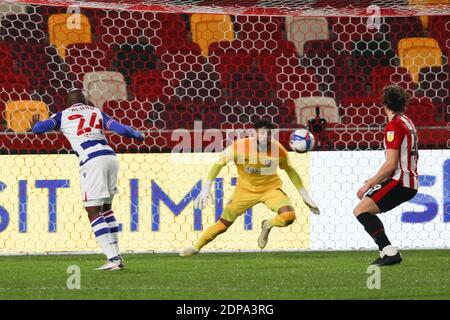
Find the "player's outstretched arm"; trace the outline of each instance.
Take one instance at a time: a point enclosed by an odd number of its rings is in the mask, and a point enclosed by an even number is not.
[[[133,138],[140,140],[144,140],[144,136],[141,133],[126,125],[124,125],[115,120],[111,118],[105,113],[102,112],[103,117],[104,125],[105,128],[114,132],[122,136]]]
[[[296,188],[299,192],[304,202],[310,209],[314,214],[320,214],[320,211],[317,205],[304,187],[303,182],[298,173],[292,166],[286,153],[285,157],[280,158],[280,167],[285,170],[290,179]]]
[[[32,132],[36,134],[40,134],[54,130],[59,129],[60,125],[61,113],[57,113],[48,119],[42,121],[38,121],[40,120],[40,115],[38,114],[34,114],[30,122],[30,126],[32,130]]]
[[[211,189],[213,182],[220,172],[225,165],[233,159],[234,154],[232,151],[234,147],[230,147],[230,148],[224,151],[221,156],[221,159],[210,168],[206,181],[202,184],[202,188],[200,193],[196,199],[195,198],[194,207],[197,209],[204,209],[209,201],[212,201],[213,198],[211,193]]]
[[[218,162],[213,165],[209,171],[206,181],[202,184],[202,188],[200,193],[196,199],[195,198],[194,207],[197,209],[204,209],[209,201],[212,202],[213,197],[211,191],[212,184],[216,177],[217,177],[221,170],[221,169],[226,165]]]

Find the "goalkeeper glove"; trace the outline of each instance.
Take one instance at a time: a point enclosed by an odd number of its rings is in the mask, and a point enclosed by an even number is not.
[[[311,212],[318,215],[319,213],[320,215],[320,210],[319,210],[317,205],[311,198],[306,190],[307,189],[302,188],[298,190],[305,204],[310,208]]]
[[[201,191],[197,198],[195,199],[194,204],[194,208],[197,209],[204,209],[206,206],[208,202],[213,203],[213,198],[212,194],[210,190],[211,188],[212,182],[211,180],[207,180],[203,186]]]

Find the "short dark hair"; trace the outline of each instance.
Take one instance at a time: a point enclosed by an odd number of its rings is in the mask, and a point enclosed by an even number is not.
[[[76,88],[69,90],[67,94],[67,103],[69,107],[73,105],[74,104],[79,103],[88,104],[86,95],[84,91],[81,89]]]
[[[395,85],[390,85],[383,88],[382,102],[386,107],[394,112],[401,113],[405,111],[409,101],[410,97],[407,91],[403,88],[399,86]]]
[[[253,124],[255,129],[259,129],[263,128],[270,129],[276,129],[276,127],[274,123],[267,119],[258,119],[260,120],[256,120]]]

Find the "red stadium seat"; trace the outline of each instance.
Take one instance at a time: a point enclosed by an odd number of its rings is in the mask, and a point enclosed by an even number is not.
[[[69,141],[64,137],[62,133],[55,133],[51,132],[39,138],[35,135],[19,133],[12,135],[0,135],[0,145],[7,150],[14,153],[23,154],[30,154],[38,152],[47,154],[59,152],[61,150],[70,150],[71,147]]]
[[[423,26],[421,22],[419,17],[415,16],[411,17],[389,17],[385,18],[385,23],[382,24],[380,31],[385,34],[387,34],[389,39],[391,43],[391,49],[395,52],[397,52],[397,46],[400,39],[404,38],[417,37],[421,37],[423,33]]]
[[[328,96],[332,96],[333,94],[330,87],[330,83],[332,83],[334,74],[341,74],[344,72],[340,69],[345,66],[346,60],[339,56],[339,52],[335,47],[336,43],[330,40],[311,40],[304,43],[304,55],[302,61],[302,65],[309,68],[314,68],[319,86],[322,92]],[[340,60],[345,61],[340,65]],[[350,55],[346,54],[346,58]]]
[[[350,126],[343,126],[339,124],[331,124],[328,128],[335,131],[330,131],[328,135],[332,143],[332,149],[361,150],[365,150],[369,149],[374,150],[384,149],[383,142],[384,136],[383,129],[378,126],[370,127],[366,125],[361,125],[357,127],[352,125]]]
[[[349,75],[335,75],[334,82],[331,89],[335,92],[335,99],[338,104],[344,100],[349,98],[362,97],[367,96],[367,90],[365,80],[362,76],[347,74]]]
[[[254,97],[260,99],[275,98],[275,92],[272,88],[270,82],[267,81],[263,73],[254,72],[252,73],[238,73],[232,74],[231,85],[230,84],[229,96],[237,98],[247,98],[249,99]]]
[[[190,97],[194,98],[215,99],[219,98],[222,94],[222,87],[220,83],[220,76],[215,72],[207,70],[203,70],[199,72],[190,71],[183,74],[183,78],[181,80],[181,87],[178,88],[177,93],[180,97]]]
[[[29,42],[13,42],[9,44],[14,60],[19,72],[27,77],[29,81],[30,88],[34,94],[32,98],[41,100],[47,104],[51,112],[56,112],[61,110],[65,105],[65,101],[67,90],[73,87],[75,79],[74,74],[68,70],[58,54],[56,48],[45,44]]]
[[[391,50],[391,46],[390,42],[384,39],[381,35],[377,35],[374,39],[362,39],[359,41],[354,43],[354,47],[352,49],[352,56],[353,64],[356,64],[358,68],[361,68],[365,75],[369,75],[372,69],[383,66],[389,66],[392,62],[395,55],[393,50]]]
[[[258,57],[243,49],[237,50],[238,51],[231,49],[227,50],[223,50],[219,45],[215,47],[211,46],[210,56],[211,60],[215,67],[215,71],[220,74],[221,83],[224,88],[229,88],[232,81],[232,76],[237,73],[242,74],[250,73],[254,70],[259,70],[258,62],[259,63]]]
[[[434,16],[430,17],[429,32],[431,37],[436,39],[439,43],[440,48],[442,49],[444,54],[450,59],[450,50],[448,42],[450,38],[450,16],[448,15],[446,16]]]
[[[242,41],[249,40],[253,42],[253,47],[256,49],[272,49],[278,47],[278,42],[283,41],[283,34],[282,30],[284,22],[284,19],[279,17],[261,16],[242,16],[240,15],[236,17],[235,30],[239,39]]]
[[[392,84],[396,84],[408,90],[411,94],[414,87],[412,76],[408,73],[406,69],[401,67],[377,67],[372,70],[370,77],[371,81],[372,95],[378,96],[382,93],[382,89],[386,86]]]
[[[226,115],[222,114],[221,110],[222,106],[221,104],[211,104],[208,108],[204,108],[202,112],[202,118],[203,128],[206,129],[220,129],[223,123],[227,122]]]
[[[277,90],[277,97],[281,99],[295,100],[301,97],[315,96],[319,95],[318,80],[315,68],[305,68],[301,66],[300,60],[297,56],[295,51],[290,48],[286,48],[277,50],[271,53],[266,53],[261,56],[261,69],[265,74],[272,87]]]
[[[332,75],[339,75],[343,76],[348,75],[355,75],[359,76],[362,75],[362,71],[356,66],[353,63],[351,55],[347,52],[340,51],[339,54],[334,57],[334,64],[332,68],[330,69],[329,73]]]
[[[415,125],[418,132],[418,140],[420,148],[447,148],[450,140],[450,130],[448,130],[448,122],[446,121],[439,120],[440,116],[437,109],[428,98],[416,99],[418,98],[412,98],[407,108],[405,113],[412,121]]]
[[[144,71],[153,69],[157,68],[157,64],[159,59],[155,53],[154,48],[146,41],[141,41],[136,44],[123,44],[119,46],[115,46],[113,49],[114,61],[114,65],[118,72],[124,75],[127,85],[131,84],[131,77],[134,72],[139,71]]]
[[[210,49],[209,63],[212,63],[215,69],[221,76],[221,83],[224,88],[229,88],[232,75],[239,73],[246,74],[257,72],[262,73],[272,88],[279,88],[278,74],[284,73],[295,72],[295,68],[300,65],[300,61],[296,55],[295,47],[290,41],[281,41],[277,42],[277,47],[273,50],[257,50],[251,46],[251,41],[245,41],[235,40],[228,42],[224,41],[211,44]]]
[[[135,72],[132,76],[132,87],[131,87],[133,95],[139,100],[152,99],[158,98],[164,96],[169,97],[174,94],[174,88],[178,85],[172,86],[169,80],[163,77],[163,73],[158,70],[150,70],[146,71],[139,71]]]
[[[111,64],[111,55],[110,48],[106,44],[96,43],[91,43],[89,44],[75,44],[68,46],[65,61],[68,65],[71,72],[75,75],[77,80],[80,85],[82,84],[84,74],[89,72],[100,71],[107,71]]]
[[[298,58],[294,46],[288,47],[282,47],[276,50],[270,52],[266,52],[262,53],[260,59],[261,71],[265,73],[267,78],[273,83],[277,83],[277,77],[279,74],[293,72],[296,67],[300,66],[300,59]]]
[[[252,127],[252,123],[258,119],[263,118],[270,119],[280,127],[285,128],[291,128],[296,126],[293,107],[284,103],[279,99],[271,99],[243,98],[237,99],[233,98],[229,98],[225,100],[211,105],[202,113],[204,127],[208,128],[227,129],[243,129]]]
[[[147,101],[142,101],[134,100],[130,101],[126,100],[111,100],[104,103],[103,108],[103,112],[104,112],[114,119],[122,123],[130,126],[138,130],[144,130],[152,127],[153,125],[151,102]]]
[[[31,87],[38,90],[47,82],[52,79],[62,80],[67,79],[66,74],[71,72],[66,72],[65,65],[59,56],[55,47],[46,44],[36,43],[14,42],[9,45],[12,51],[13,57],[20,72],[29,78]],[[53,84],[57,87],[59,85]]]
[[[185,99],[171,99],[163,105],[163,110],[159,115],[165,124],[165,129],[194,129],[194,121],[202,121],[201,109],[210,109],[202,104],[201,100],[195,101],[189,98]]]
[[[424,92],[422,93],[427,97],[431,99],[434,104],[442,104],[449,95],[450,85],[450,76],[448,64],[443,66],[421,68],[419,74],[419,89]]]
[[[110,44],[133,44],[138,43],[139,39],[145,34],[146,30],[150,27],[150,23],[154,18],[154,13],[150,12],[130,11],[116,11],[112,10],[108,11],[107,15],[101,18],[97,33],[99,37],[100,42]]]
[[[450,130],[445,127],[446,123],[442,123],[440,127],[436,127],[430,128],[431,127],[420,128],[422,127],[417,128],[419,148],[434,148],[432,149],[441,148],[445,149],[448,148],[448,141],[450,141]]]
[[[186,23],[179,14],[169,13],[155,13],[155,15],[151,21],[149,21],[149,28],[146,28],[144,32],[145,36],[149,38],[150,42],[154,47],[159,49],[160,47],[167,48],[185,47],[186,48],[196,48],[200,49],[197,44],[188,41],[188,35],[189,31],[186,26]]]
[[[30,100],[30,88],[29,79],[25,75],[19,74],[10,74],[0,73],[0,119],[4,119],[4,115],[5,105],[8,101],[15,100]]]
[[[354,65],[350,53],[344,51],[340,51],[331,57],[328,57],[324,59],[319,58],[307,59],[305,58],[301,61],[304,65],[316,70],[316,77],[320,84],[320,90],[327,96],[335,98],[335,90],[341,86],[336,86],[336,81],[344,79],[348,76],[365,79],[361,69]],[[343,95],[339,92],[337,100]],[[321,61],[327,61],[322,64]]]
[[[42,101],[46,103],[49,107],[49,109],[51,113],[55,113],[61,111],[67,107],[67,89],[61,88],[62,89],[47,88],[45,89],[41,88],[40,92],[39,90],[39,95]]]
[[[333,18],[328,18],[329,24],[331,27],[332,33],[331,38],[335,44],[343,48],[348,51],[352,51],[352,44],[359,41],[363,39],[372,37],[377,31],[376,27],[372,29],[368,27],[368,26],[366,17],[331,17]]]
[[[240,15],[236,16],[235,31],[238,35],[238,38],[242,40],[269,40],[278,41],[283,39],[283,33],[282,31],[284,23],[284,19],[280,17],[266,16],[244,16]]]
[[[1,17],[0,35],[3,41],[7,43],[19,42],[36,43],[44,43],[46,38],[45,32],[47,28],[45,27],[43,16],[37,13],[32,13],[28,14],[12,14]]]
[[[14,73],[14,63],[11,50],[9,46],[6,44],[0,44],[0,64],[1,72],[4,73]]]
[[[301,97],[307,97],[316,96],[320,95],[317,78],[314,69],[306,69],[299,66],[292,68],[292,71],[288,71],[288,73],[283,73],[278,75],[277,80],[277,98],[284,100],[286,99],[291,100],[295,100]]]
[[[343,123],[349,125],[353,125],[358,126],[362,125],[367,126],[381,126],[387,123],[387,118],[384,112],[381,101],[379,97],[358,97],[356,98],[349,98],[345,99],[342,103],[343,115]]]
[[[196,43],[191,42],[185,39],[179,39],[177,43],[166,42],[157,47],[156,52],[157,55],[160,56],[168,52],[176,52],[181,54],[186,53],[191,53],[196,55],[199,51],[201,55],[201,50],[198,44]],[[202,58],[205,59],[204,55]]]
[[[309,58],[319,57],[320,58],[324,58],[330,56],[334,56],[338,55],[333,45],[333,41],[331,40],[310,40],[304,43],[304,55]]]
[[[433,126],[446,125],[446,123],[438,120],[438,113],[436,107],[432,103],[430,99],[426,98],[416,99],[418,98],[412,98],[409,103],[407,109],[405,113],[413,122],[417,126]]]
[[[214,77],[213,72],[206,71],[205,66],[205,57],[202,55],[199,47],[196,45],[190,48],[186,47],[171,48],[161,47],[160,48],[157,53],[161,57],[161,61],[165,68],[163,75],[168,79],[174,80],[181,87],[174,87],[177,91],[179,95],[188,95],[193,97],[198,96],[208,96],[208,94],[215,96],[220,95],[220,91],[215,84],[211,82]],[[179,90],[185,90],[182,92]]]
[[[221,41],[210,44],[209,49],[210,56],[212,52],[216,52],[216,55],[224,54],[220,52],[238,52],[236,51],[251,53],[249,54],[261,55],[270,53],[277,54],[276,52],[281,51],[291,51],[295,52],[295,46],[292,42],[285,40],[281,40],[274,42],[274,46],[258,48],[254,46],[254,42],[250,40],[245,40],[235,39],[231,41]],[[214,57],[208,57],[213,59],[214,62]]]
[[[29,80],[25,75],[21,74],[0,74],[0,90],[2,90],[2,92],[16,92],[14,93],[29,92],[30,90],[30,85]],[[21,100],[19,99],[10,99],[13,100]]]

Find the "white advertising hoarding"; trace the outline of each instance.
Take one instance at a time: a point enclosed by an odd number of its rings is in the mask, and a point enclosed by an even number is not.
[[[311,216],[310,250],[331,250],[372,249],[377,247],[353,214],[353,210],[359,200],[356,195],[357,191],[368,178],[375,174],[385,159],[384,151],[344,151],[340,152],[311,152],[311,193],[320,205],[323,213],[319,216]],[[389,212],[379,215],[384,225],[388,236],[393,244],[402,248],[450,248],[450,192],[449,188],[450,150],[421,150],[419,156],[418,171],[421,183],[418,193],[415,198]]]

